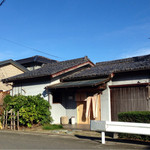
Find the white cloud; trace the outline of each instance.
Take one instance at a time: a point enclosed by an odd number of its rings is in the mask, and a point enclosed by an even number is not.
[[[143,49],[139,49],[135,51],[130,53],[122,54],[121,58],[122,56],[122,58],[126,58],[138,56],[146,55],[150,54],[150,48],[141,48]]]
[[[131,38],[134,34],[134,36],[137,35],[142,34],[142,35],[150,32],[150,27],[149,29],[150,23],[146,23],[144,24],[137,25],[127,26],[123,28],[114,30],[110,32],[108,32],[100,36],[99,37],[100,41],[101,40],[105,38],[109,38],[120,37],[122,38],[130,36],[129,37]]]

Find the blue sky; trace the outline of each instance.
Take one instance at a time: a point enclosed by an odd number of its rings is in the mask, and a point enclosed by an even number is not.
[[[6,0],[0,8],[0,61],[8,59],[19,59],[36,55],[41,55],[52,59],[63,60],[72,59],[82,57],[87,55],[93,62],[97,62],[117,59],[141,55],[150,54],[150,32],[150,0]],[[14,43],[4,40],[7,39],[21,44],[27,46],[23,47]],[[27,47],[31,47],[44,52],[43,54],[28,48]],[[60,58],[53,57],[44,53],[48,53],[59,57]]]

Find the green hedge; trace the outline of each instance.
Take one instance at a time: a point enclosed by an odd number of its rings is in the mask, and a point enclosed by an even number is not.
[[[118,120],[124,122],[130,122],[145,123],[150,123],[150,111],[134,111],[132,112],[123,112],[118,114]],[[145,141],[149,141],[150,140],[150,136],[141,135],[129,134],[119,134],[120,139],[121,138],[136,139]]]

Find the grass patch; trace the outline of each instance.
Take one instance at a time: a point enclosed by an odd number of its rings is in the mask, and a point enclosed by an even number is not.
[[[44,126],[43,124],[43,129],[46,130],[54,130],[63,129],[63,126],[62,125],[50,124],[45,124]]]

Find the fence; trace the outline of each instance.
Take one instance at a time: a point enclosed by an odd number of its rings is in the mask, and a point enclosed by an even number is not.
[[[15,111],[11,110],[8,112],[9,111],[4,111],[4,115],[2,117],[2,128],[4,129],[6,129],[17,130],[15,129],[19,130],[19,112],[18,110],[17,115]]]
[[[145,135],[150,135],[150,124],[146,123],[139,123],[123,122],[107,121],[99,121],[91,120],[91,130],[97,131],[101,131],[102,137],[102,144],[105,144],[105,132],[122,133],[136,134]]]

